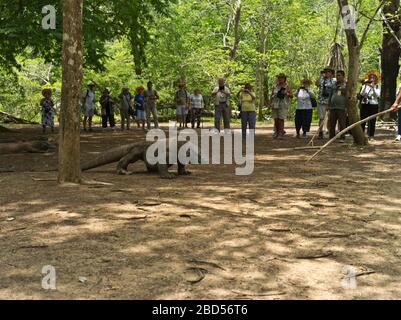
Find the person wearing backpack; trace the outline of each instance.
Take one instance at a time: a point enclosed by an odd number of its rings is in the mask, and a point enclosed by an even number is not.
[[[87,131],[87,122],[89,126],[89,131],[92,131],[92,121],[95,110],[96,97],[95,94],[95,84],[93,83],[88,83],[88,88],[86,92],[83,97],[83,103],[82,108],[84,115],[83,123],[84,131]]]
[[[121,127],[122,131],[126,130],[125,129],[125,123],[126,125],[126,129],[130,131],[130,119],[132,113],[133,115],[133,107],[132,102],[133,98],[134,98],[130,92],[128,87],[124,87],[122,91],[119,96],[120,102]]]
[[[373,74],[369,74],[368,79],[364,83],[358,96],[360,103],[360,116],[361,120],[378,113],[379,111],[379,101],[381,92],[380,88],[378,84],[378,78],[376,74],[372,73]],[[376,118],[368,121],[368,134],[369,140],[373,140],[375,134],[376,126]],[[366,123],[363,123],[362,126],[364,133],[366,128]]]
[[[293,95],[292,90],[290,86],[287,82],[287,76],[282,73],[277,76],[276,86],[272,89],[272,93],[270,97],[269,105],[272,110],[271,112],[274,120],[274,139],[282,139],[285,134],[285,119],[287,118],[291,99],[292,99]]]
[[[336,80],[334,77],[334,71],[331,67],[327,67],[322,71],[321,76],[317,81],[316,84],[319,89],[318,102],[318,107],[317,105],[318,110],[319,124],[319,139],[324,139],[324,127],[328,125],[325,124],[325,119],[329,119],[326,115],[329,109],[328,110],[329,101],[332,91],[336,86]]]
[[[297,104],[295,118],[296,134],[296,138],[300,138],[300,132],[301,128],[302,128],[304,138],[310,130],[312,120],[313,110],[314,104],[316,107],[316,102],[314,93],[310,89],[311,81],[305,78],[302,82],[301,87],[296,91],[295,96],[297,100]]]
[[[183,82],[179,82],[178,86],[179,90],[175,93],[176,113],[176,117],[177,121],[179,124],[179,128],[183,128],[184,127],[188,128],[187,117],[190,107],[190,95],[186,89],[186,83],[182,81]]]
[[[103,128],[107,128],[109,121],[110,128],[114,128],[115,127],[114,108],[114,103],[113,99],[110,94],[110,92],[107,88],[105,89],[104,89],[101,97],[100,98],[101,111],[102,119],[102,126]]]
[[[253,134],[255,133],[256,119],[256,96],[251,85],[252,84],[247,83],[244,87],[238,94],[239,101],[241,106],[241,118],[242,138],[246,140],[248,126],[249,130],[253,130]]]

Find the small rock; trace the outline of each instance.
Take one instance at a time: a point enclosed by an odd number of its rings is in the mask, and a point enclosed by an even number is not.
[[[79,277],[79,282],[84,283],[85,283],[89,280],[85,277]]]
[[[11,222],[9,221],[14,221],[15,219],[15,217],[8,217],[7,216],[6,221]]]

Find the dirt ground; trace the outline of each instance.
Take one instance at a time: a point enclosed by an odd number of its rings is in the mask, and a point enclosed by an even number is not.
[[[129,168],[136,172],[129,176],[117,176],[113,164],[84,173],[85,179],[109,183],[109,185],[57,186],[55,172],[41,172],[56,167],[58,153],[0,155],[0,295],[0,299],[401,299],[401,144],[395,144],[393,132],[380,129],[376,140],[364,149],[336,143],[310,164],[304,162],[315,150],[293,150],[298,146],[306,146],[308,139],[294,140],[291,128],[283,141],[272,140],[271,127],[266,126],[257,131],[255,170],[253,176],[241,177],[235,175],[235,165],[189,166],[194,175],[173,180],[162,180],[145,172],[143,164],[137,164]],[[98,129],[93,133],[82,135],[82,158],[87,159],[104,150],[144,138],[142,131],[120,132],[103,132]],[[0,142],[28,139],[41,136],[40,127],[14,128],[15,133],[0,133]],[[42,266],[55,266],[57,290],[43,290],[42,285]],[[356,286],[344,286],[353,282],[346,279],[346,270],[356,271]],[[50,181],[33,181],[38,178]]]

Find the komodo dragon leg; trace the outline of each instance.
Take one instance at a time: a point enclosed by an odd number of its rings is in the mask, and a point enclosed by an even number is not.
[[[143,159],[143,151],[134,148],[118,162],[117,169],[117,174],[122,175],[129,175],[128,168],[129,164],[134,163],[138,161]]]
[[[180,163],[178,163],[178,175],[181,176],[191,175],[191,172],[186,170],[186,166],[184,164]]]

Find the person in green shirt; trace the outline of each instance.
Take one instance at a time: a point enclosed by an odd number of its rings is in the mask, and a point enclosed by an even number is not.
[[[329,127],[330,139],[334,138],[336,134],[336,127],[338,122],[340,131],[346,128],[347,110],[346,111],[347,96],[346,91],[345,72],[341,70],[337,72],[337,82],[332,91],[330,95],[328,108],[329,110]],[[342,136],[340,140],[345,141],[345,136]]]
[[[247,83],[242,90],[238,93],[238,97],[240,102],[241,108],[241,118],[242,136],[246,140],[247,130],[249,126],[249,130],[255,130],[256,122],[256,105],[255,107],[256,100],[256,96],[253,91],[251,84]]]

